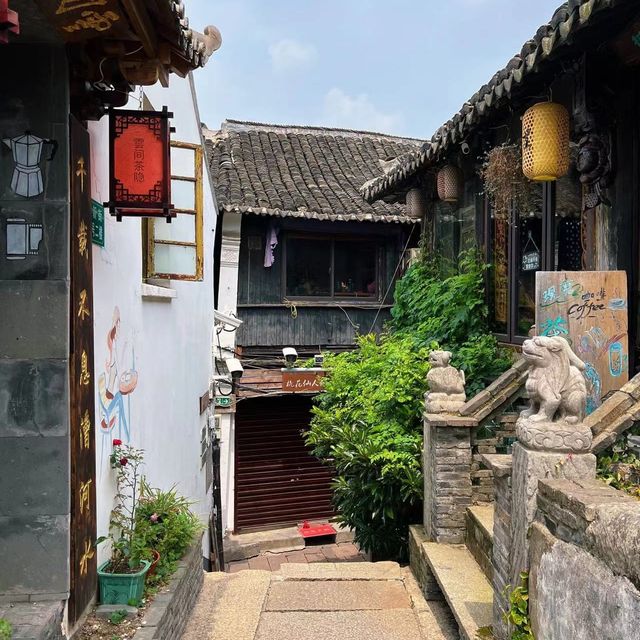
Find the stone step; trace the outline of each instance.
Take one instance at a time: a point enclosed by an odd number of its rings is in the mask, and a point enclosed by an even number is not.
[[[220,573],[205,573],[203,587],[181,640],[254,640],[269,588],[272,574],[268,571],[244,570],[234,574]]]
[[[482,570],[489,581],[492,582],[493,570],[492,562],[493,550],[493,534],[494,504],[488,505],[477,505],[468,508],[466,512],[466,527],[465,542],[467,547]]]
[[[461,640],[476,640],[477,629],[492,625],[493,591],[490,583],[470,552],[465,546],[430,542],[423,542],[422,545],[429,569],[436,581],[458,625]]]
[[[402,572],[397,562],[352,562],[333,563],[327,562],[310,564],[298,563],[287,563],[281,565],[279,573],[284,580],[310,581],[314,580],[331,581],[388,580],[402,580]]]

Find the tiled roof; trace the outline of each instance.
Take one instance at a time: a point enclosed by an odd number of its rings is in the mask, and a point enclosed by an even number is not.
[[[203,34],[193,30],[189,26],[189,20],[185,13],[185,6],[183,0],[164,0],[168,5],[170,11],[173,16],[173,27],[175,30],[175,37],[182,54],[191,64],[193,68],[201,67],[205,65],[208,59],[215,49],[219,42],[220,35],[217,29],[212,26],[205,27]]]
[[[270,216],[297,217],[317,220],[391,222],[398,223],[415,222],[403,204],[391,204],[383,202],[366,203],[359,192],[360,185],[380,174],[389,160],[421,146],[423,141],[367,132],[314,127],[269,125],[226,120],[218,132],[205,130],[207,153],[219,206],[226,211]]]
[[[460,143],[497,107],[507,102],[513,91],[527,80],[527,76],[537,70],[537,65],[558,52],[562,47],[572,43],[573,37],[578,31],[595,25],[594,17],[600,17],[605,11],[617,6],[632,4],[638,0],[569,0],[556,9],[549,23],[541,26],[532,38],[523,45],[521,52],[512,58],[506,67],[494,74],[490,81],[477,91],[450,120],[438,129],[432,138],[419,149],[409,152],[398,158],[390,169],[362,185],[360,191],[367,201],[371,202],[391,194],[415,173],[441,159],[452,145]]]

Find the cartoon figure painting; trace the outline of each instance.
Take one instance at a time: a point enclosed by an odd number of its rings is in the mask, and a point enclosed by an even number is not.
[[[98,377],[98,391],[100,411],[100,429],[103,435],[102,451],[104,455],[105,444],[110,449],[110,440],[115,437],[128,442],[130,438],[130,394],[135,390],[138,380],[138,374],[135,368],[135,353],[132,346],[129,355],[129,346],[128,341],[121,345],[121,324],[119,307],[115,306],[111,326],[107,334],[107,342],[108,354],[105,363],[105,372]],[[125,397],[127,401],[125,409]]]

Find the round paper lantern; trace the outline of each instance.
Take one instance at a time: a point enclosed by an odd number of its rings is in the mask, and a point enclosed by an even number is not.
[[[456,203],[459,198],[461,178],[460,170],[455,165],[446,165],[437,173],[437,191],[439,199],[445,202]]]
[[[522,167],[524,175],[531,180],[538,181],[553,181],[565,175],[569,171],[570,155],[569,136],[570,128],[569,115],[565,107],[559,103],[545,102],[534,105],[525,112],[522,124]]]

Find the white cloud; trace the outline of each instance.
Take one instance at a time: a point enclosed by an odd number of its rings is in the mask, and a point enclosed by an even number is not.
[[[313,45],[303,43],[290,39],[282,39],[274,44],[270,45],[268,49],[273,69],[277,72],[285,72],[305,67],[315,61],[317,54],[317,50]]]
[[[402,116],[398,113],[385,113],[381,111],[372,103],[367,94],[362,93],[356,96],[350,96],[340,89],[335,87],[328,91],[324,98],[324,112],[323,125],[328,126],[334,126],[344,128],[390,133],[397,131],[402,121]]]

